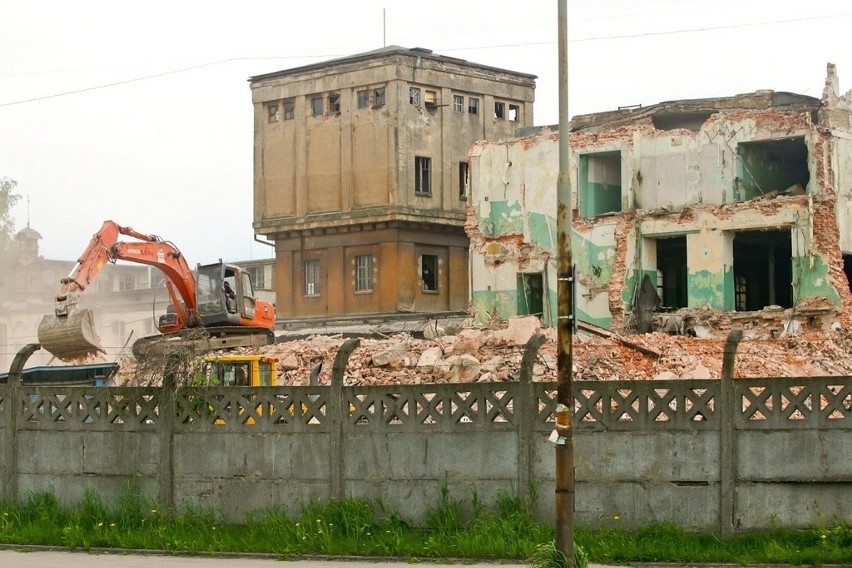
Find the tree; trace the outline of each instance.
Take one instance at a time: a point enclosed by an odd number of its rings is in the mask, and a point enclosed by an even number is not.
[[[17,186],[17,182],[6,177],[0,178],[0,253],[4,256],[9,253],[15,235],[14,220],[11,215],[11,211],[21,196],[13,191]]]

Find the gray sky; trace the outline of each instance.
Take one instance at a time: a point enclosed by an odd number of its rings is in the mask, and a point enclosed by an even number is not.
[[[252,110],[248,77],[395,44],[433,49],[437,53],[537,75],[535,121],[537,125],[557,123],[557,1],[435,0],[426,3],[328,0],[321,2],[254,1],[241,3],[182,0],[130,3],[111,0],[0,0],[0,176],[15,179],[23,199],[13,212],[18,230],[29,224],[42,234],[41,253],[49,259],[75,259],[106,218],[170,240],[181,249],[190,263],[272,257],[272,248],[252,242]],[[569,115],[574,115],[675,99],[726,96],[765,88],[820,97],[828,61],[837,64],[842,91],[852,89],[852,5],[846,0],[644,0],[569,0]]]

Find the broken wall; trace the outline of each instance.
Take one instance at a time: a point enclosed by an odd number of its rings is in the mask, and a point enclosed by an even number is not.
[[[687,112],[688,103],[669,103],[628,116],[580,117],[571,134],[572,254],[578,276],[574,295],[578,319],[614,329],[651,332],[649,315],[637,309],[644,280],[656,329],[670,324],[670,313],[680,332],[702,326],[710,333],[768,318],[765,310],[771,311],[773,333],[793,325],[845,325],[852,304],[841,252],[852,252],[852,187],[852,123],[849,110],[838,115],[837,106],[851,106],[845,98],[832,107],[832,129],[817,121],[818,100],[796,95],[760,91],[714,102],[698,101],[703,113]],[[555,322],[555,239],[533,239],[530,216],[542,213],[555,227],[558,133],[543,129],[530,136],[506,142],[480,142],[471,150],[471,206],[466,229],[471,239],[471,283],[473,303],[479,320],[519,315],[523,306],[520,274],[547,265],[549,306],[545,323]],[[619,187],[622,200],[601,202],[599,194]]]

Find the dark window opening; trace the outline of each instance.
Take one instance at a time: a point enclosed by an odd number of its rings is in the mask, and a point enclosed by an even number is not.
[[[438,257],[435,255],[421,255],[421,275],[422,291],[438,291],[438,282],[437,278],[438,272]]]
[[[319,116],[323,115],[323,101],[322,97],[316,96],[311,98],[311,108],[313,116]]]
[[[847,279],[850,291],[852,291],[852,254],[843,253],[843,269]]]
[[[415,194],[427,195],[431,194],[431,179],[430,175],[431,163],[431,159],[427,157],[421,157],[417,156],[415,159]]]
[[[355,257],[355,288],[356,292],[367,292],[373,290],[373,259],[372,255],[360,255]]]
[[[494,119],[505,119],[505,103],[501,102],[494,102]]]
[[[810,178],[808,167],[808,149],[803,137],[787,139],[742,143],[737,145],[737,169],[738,175],[735,185],[734,197],[736,201],[744,201],[776,191],[781,192],[788,190],[803,194]]]
[[[373,90],[373,107],[377,108],[381,107],[385,105],[385,87],[380,87],[382,88],[377,88]]]
[[[305,296],[315,296],[320,294],[320,259],[310,259],[303,262],[303,291]]]
[[[268,114],[268,122],[273,123],[278,121],[278,108],[279,110],[278,104],[270,104],[267,106]]]
[[[621,156],[619,151],[596,154],[580,155],[579,172],[579,187],[580,213],[582,217],[589,218],[607,213],[621,211]]]
[[[290,120],[294,119],[294,108],[295,104],[293,100],[285,100],[283,104],[283,108],[284,120]]]
[[[479,102],[479,98],[470,97],[468,101],[468,114],[478,114]]]
[[[517,311],[518,315],[533,315],[542,316],[544,308],[544,290],[543,277],[542,273],[519,273],[517,276]]]
[[[467,194],[467,190],[469,171],[469,167],[467,162],[459,162],[459,196],[462,200],[466,199]]]
[[[518,105],[509,104],[509,112],[508,117],[509,121],[516,122],[520,120],[520,109]]]
[[[340,93],[331,93],[328,97],[328,109],[329,113],[340,113]]]
[[[745,231],[735,233],[733,245],[735,311],[753,311],[760,310],[767,306],[776,305],[786,309],[792,307],[792,248],[790,231],[776,230],[772,231]]]
[[[367,90],[357,91],[357,109],[363,109],[369,107],[369,95]]]
[[[685,235],[680,237],[662,238],[656,240],[657,269],[657,291],[663,307],[674,308],[683,308],[688,306],[687,257],[687,244]]]

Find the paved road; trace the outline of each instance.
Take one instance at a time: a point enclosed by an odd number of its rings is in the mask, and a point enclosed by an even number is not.
[[[299,560],[285,561],[268,558],[231,557],[227,558],[193,557],[181,557],[158,555],[124,554],[98,554],[82,552],[44,551],[23,552],[7,550],[0,550],[0,566],[11,568],[42,568],[46,567],[77,568],[223,568],[227,567],[240,568],[364,568],[378,564],[380,568],[412,568],[413,564],[402,562],[381,562],[357,560]],[[464,568],[529,568],[523,564],[463,564]],[[447,566],[451,564],[436,564],[421,562],[420,567]],[[455,564],[456,568],[463,565]]]

